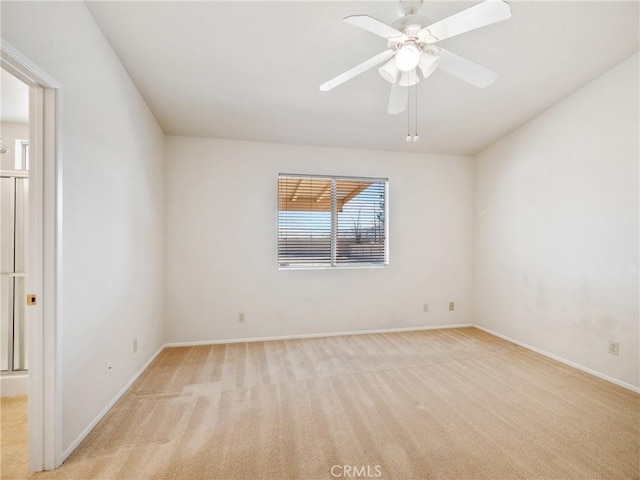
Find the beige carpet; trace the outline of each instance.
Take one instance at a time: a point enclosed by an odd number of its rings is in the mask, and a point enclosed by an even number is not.
[[[28,475],[28,451],[27,396],[16,396],[12,397],[4,397],[0,399],[0,478],[3,480],[19,480],[26,479]]]
[[[460,329],[166,349],[58,471],[35,475],[36,479],[287,479],[375,478],[396,479],[595,479],[640,478],[640,396],[474,329]]]

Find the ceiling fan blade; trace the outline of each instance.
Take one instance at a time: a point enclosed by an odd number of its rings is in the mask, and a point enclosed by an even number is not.
[[[400,41],[406,40],[407,38],[403,33],[388,25],[374,18],[367,15],[354,15],[343,18],[345,22],[363,29],[387,39],[392,39]]]
[[[450,74],[455,76],[466,82],[479,88],[483,88],[493,83],[497,77],[496,73],[484,67],[464,58],[450,52],[444,49],[440,48],[439,54],[440,58],[439,69],[443,70]]]
[[[505,20],[511,17],[511,10],[509,4],[501,0],[487,0],[482,3],[476,5],[451,16],[422,29],[418,34],[419,37],[428,43],[433,43],[473,30]]]
[[[397,82],[392,85],[388,111],[389,114],[398,114],[406,110],[407,105],[408,101],[408,95],[409,91],[408,87],[402,87]]]
[[[345,82],[368,70],[392,57],[395,53],[393,49],[388,49],[345,72],[324,83],[320,87],[320,91],[328,91]]]

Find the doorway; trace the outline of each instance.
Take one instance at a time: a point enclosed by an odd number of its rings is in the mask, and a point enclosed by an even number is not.
[[[60,309],[58,299],[61,294],[61,233],[62,177],[58,139],[60,85],[4,39],[1,39],[0,62],[2,79],[13,77],[26,85],[28,93],[28,134],[20,134],[9,140],[9,128],[3,128],[1,152],[0,179],[2,183],[2,256],[2,268],[4,285],[1,293],[11,300],[0,299],[3,311],[2,326],[7,325],[7,330],[1,334],[2,344],[0,359],[4,373],[0,374],[0,388],[5,386],[4,377],[26,379],[28,402],[28,467],[24,473],[56,469],[62,462],[62,434],[61,375],[58,332]],[[2,113],[6,113],[9,103],[3,99]],[[3,451],[5,441],[3,428]]]
[[[0,391],[2,407],[2,441],[0,459],[3,475],[8,474],[13,478],[25,478],[28,473],[28,406],[27,402],[28,384],[28,325],[26,319],[27,276],[29,181],[29,87],[3,69],[0,73],[0,99],[2,106],[0,113]]]

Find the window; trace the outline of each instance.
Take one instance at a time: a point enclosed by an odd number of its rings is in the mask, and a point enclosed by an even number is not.
[[[29,144],[28,140],[16,139],[15,142],[15,170],[29,170]]]
[[[284,269],[301,268],[310,268],[384,266],[388,265],[387,204],[387,179],[290,175],[280,174],[278,180],[278,252],[279,266]]]

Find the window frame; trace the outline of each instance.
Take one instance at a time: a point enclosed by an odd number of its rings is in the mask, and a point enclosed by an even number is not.
[[[337,175],[309,174],[278,173],[276,184],[276,232],[277,236],[276,247],[276,260],[278,264],[278,270],[287,271],[321,270],[382,269],[389,267],[389,179],[385,177],[372,177]],[[280,178],[301,178],[330,180],[332,183],[331,192],[331,263],[327,265],[281,265],[279,251],[280,236],[279,182]],[[335,182],[341,180],[347,181],[378,182],[383,182],[384,188],[384,263],[364,263],[341,264],[336,262],[338,233],[338,215],[335,198]]]
[[[15,170],[25,171],[29,171],[29,140],[23,139],[15,139],[14,167]]]

